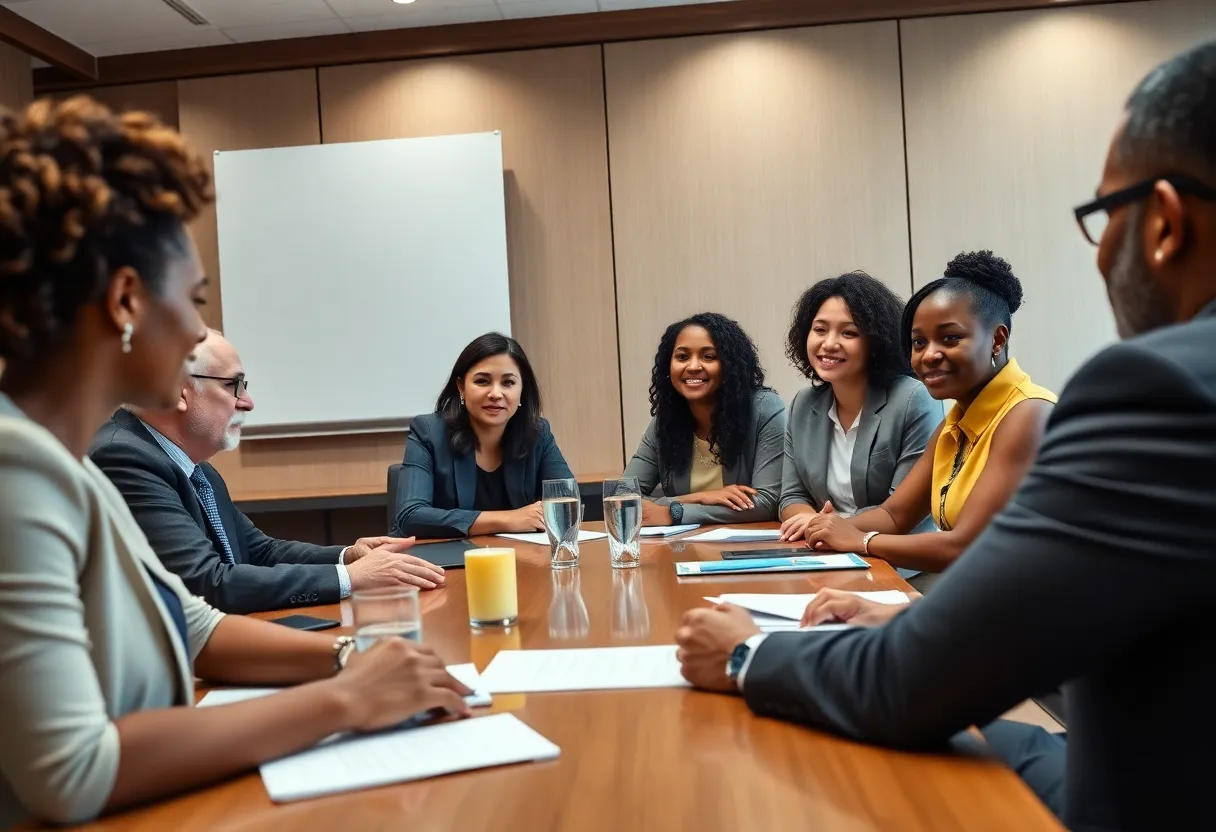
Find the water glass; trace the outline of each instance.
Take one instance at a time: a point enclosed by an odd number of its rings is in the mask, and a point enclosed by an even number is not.
[[[357,649],[362,652],[368,649],[381,639],[392,637],[402,637],[417,643],[422,641],[422,616],[418,588],[411,586],[369,589],[353,592],[351,596]]]
[[[465,554],[465,576],[470,624],[473,628],[488,627],[509,627],[518,620],[518,607],[515,550],[511,548],[469,549]]]
[[[552,569],[564,569],[578,566],[579,559],[579,530],[582,518],[582,506],[577,481],[571,477],[565,479],[543,480],[542,485],[542,505],[545,528],[550,542],[551,557],[550,561]]]
[[[642,513],[642,499],[637,477],[625,477],[620,479],[605,481],[603,487],[603,503],[605,524],[608,536],[612,568],[636,568],[640,563],[640,548],[639,537]]]

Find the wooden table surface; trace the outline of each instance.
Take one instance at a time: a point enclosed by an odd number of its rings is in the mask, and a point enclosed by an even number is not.
[[[858,744],[798,726],[754,716],[740,698],[683,689],[496,695],[493,707],[477,712],[511,712],[562,748],[558,760],[478,771],[280,806],[271,804],[257,774],[92,824],[93,830],[262,830],[390,830],[471,832],[513,830],[834,830],[1059,830],[1058,823],[1009,770],[993,762],[960,756],[900,753]],[[674,560],[718,559],[721,546],[677,542],[644,542],[642,567],[624,572],[611,569],[605,540],[582,544],[580,569],[551,572],[547,547],[516,543],[520,610],[519,624],[510,631],[474,632],[468,627],[463,570],[448,570],[446,588],[423,594],[424,639],[450,663],[473,661],[482,670],[498,650],[671,643],[682,612],[717,592],[811,592],[826,586],[852,590],[908,589],[892,568],[878,560],[866,571],[675,579]],[[291,611],[351,621],[349,604]]]

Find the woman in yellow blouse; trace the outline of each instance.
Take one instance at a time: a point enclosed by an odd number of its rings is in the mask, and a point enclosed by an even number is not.
[[[946,267],[943,277],[922,287],[909,301],[903,313],[903,328],[913,370],[937,400],[953,399],[956,403],[907,477],[881,506],[848,519],[822,513],[807,527],[806,538],[813,547],[862,553],[887,560],[896,566],[938,573],[951,564],[982,531],[1013,494],[1034,459],[1056,395],[1034,383],[1010,356],[1008,346],[1012,316],[1022,301],[1022,286],[1006,261],[985,251],[957,255]],[[933,534],[909,534],[927,513],[942,532]]]

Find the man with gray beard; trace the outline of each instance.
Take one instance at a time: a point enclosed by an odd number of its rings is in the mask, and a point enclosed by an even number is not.
[[[411,585],[430,590],[444,583],[443,569],[405,553],[413,540],[383,537],[363,538],[347,548],[273,539],[262,533],[233,503],[221,476],[207,461],[217,453],[237,448],[245,415],[255,407],[238,353],[220,333],[211,331],[189,360],[179,404],[171,411],[119,410],[97,435],[89,455],[118,488],[162,563],[181,577],[189,590],[222,611],[242,614],[282,608],[336,603],[358,589]]]
[[[747,612],[729,604],[690,610],[675,636],[684,677],[701,688],[741,694],[755,713],[815,726],[858,740],[905,748],[933,748],[974,724],[1072,830],[1211,829],[1213,822],[1208,792],[1216,746],[1216,590],[1216,145],[1216,42],[1163,63],[1136,87],[1112,142],[1095,200],[1074,210],[1084,236],[1097,247],[1097,259],[1124,342],[1087,361],[1065,388],[1051,417],[1036,460],[1017,493],[924,599],[902,607],[880,606],[843,592],[821,591],[805,611],[806,626],[838,620],[859,625],[848,630],[760,633]],[[1020,701],[1061,684],[1065,692],[1069,733],[1066,742],[1034,728],[991,722]]]

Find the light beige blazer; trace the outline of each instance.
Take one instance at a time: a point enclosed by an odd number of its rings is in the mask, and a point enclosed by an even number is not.
[[[177,577],[163,568],[117,490],[91,460],[74,458],[49,432],[23,415],[6,396],[0,395],[0,722],[0,830],[32,817],[67,824],[92,818],[104,808],[116,780],[120,743],[114,720],[135,711],[193,703],[192,663],[223,615],[189,593]],[[154,573],[181,598],[189,633],[189,656],[183,648],[175,626],[147,572]]]

